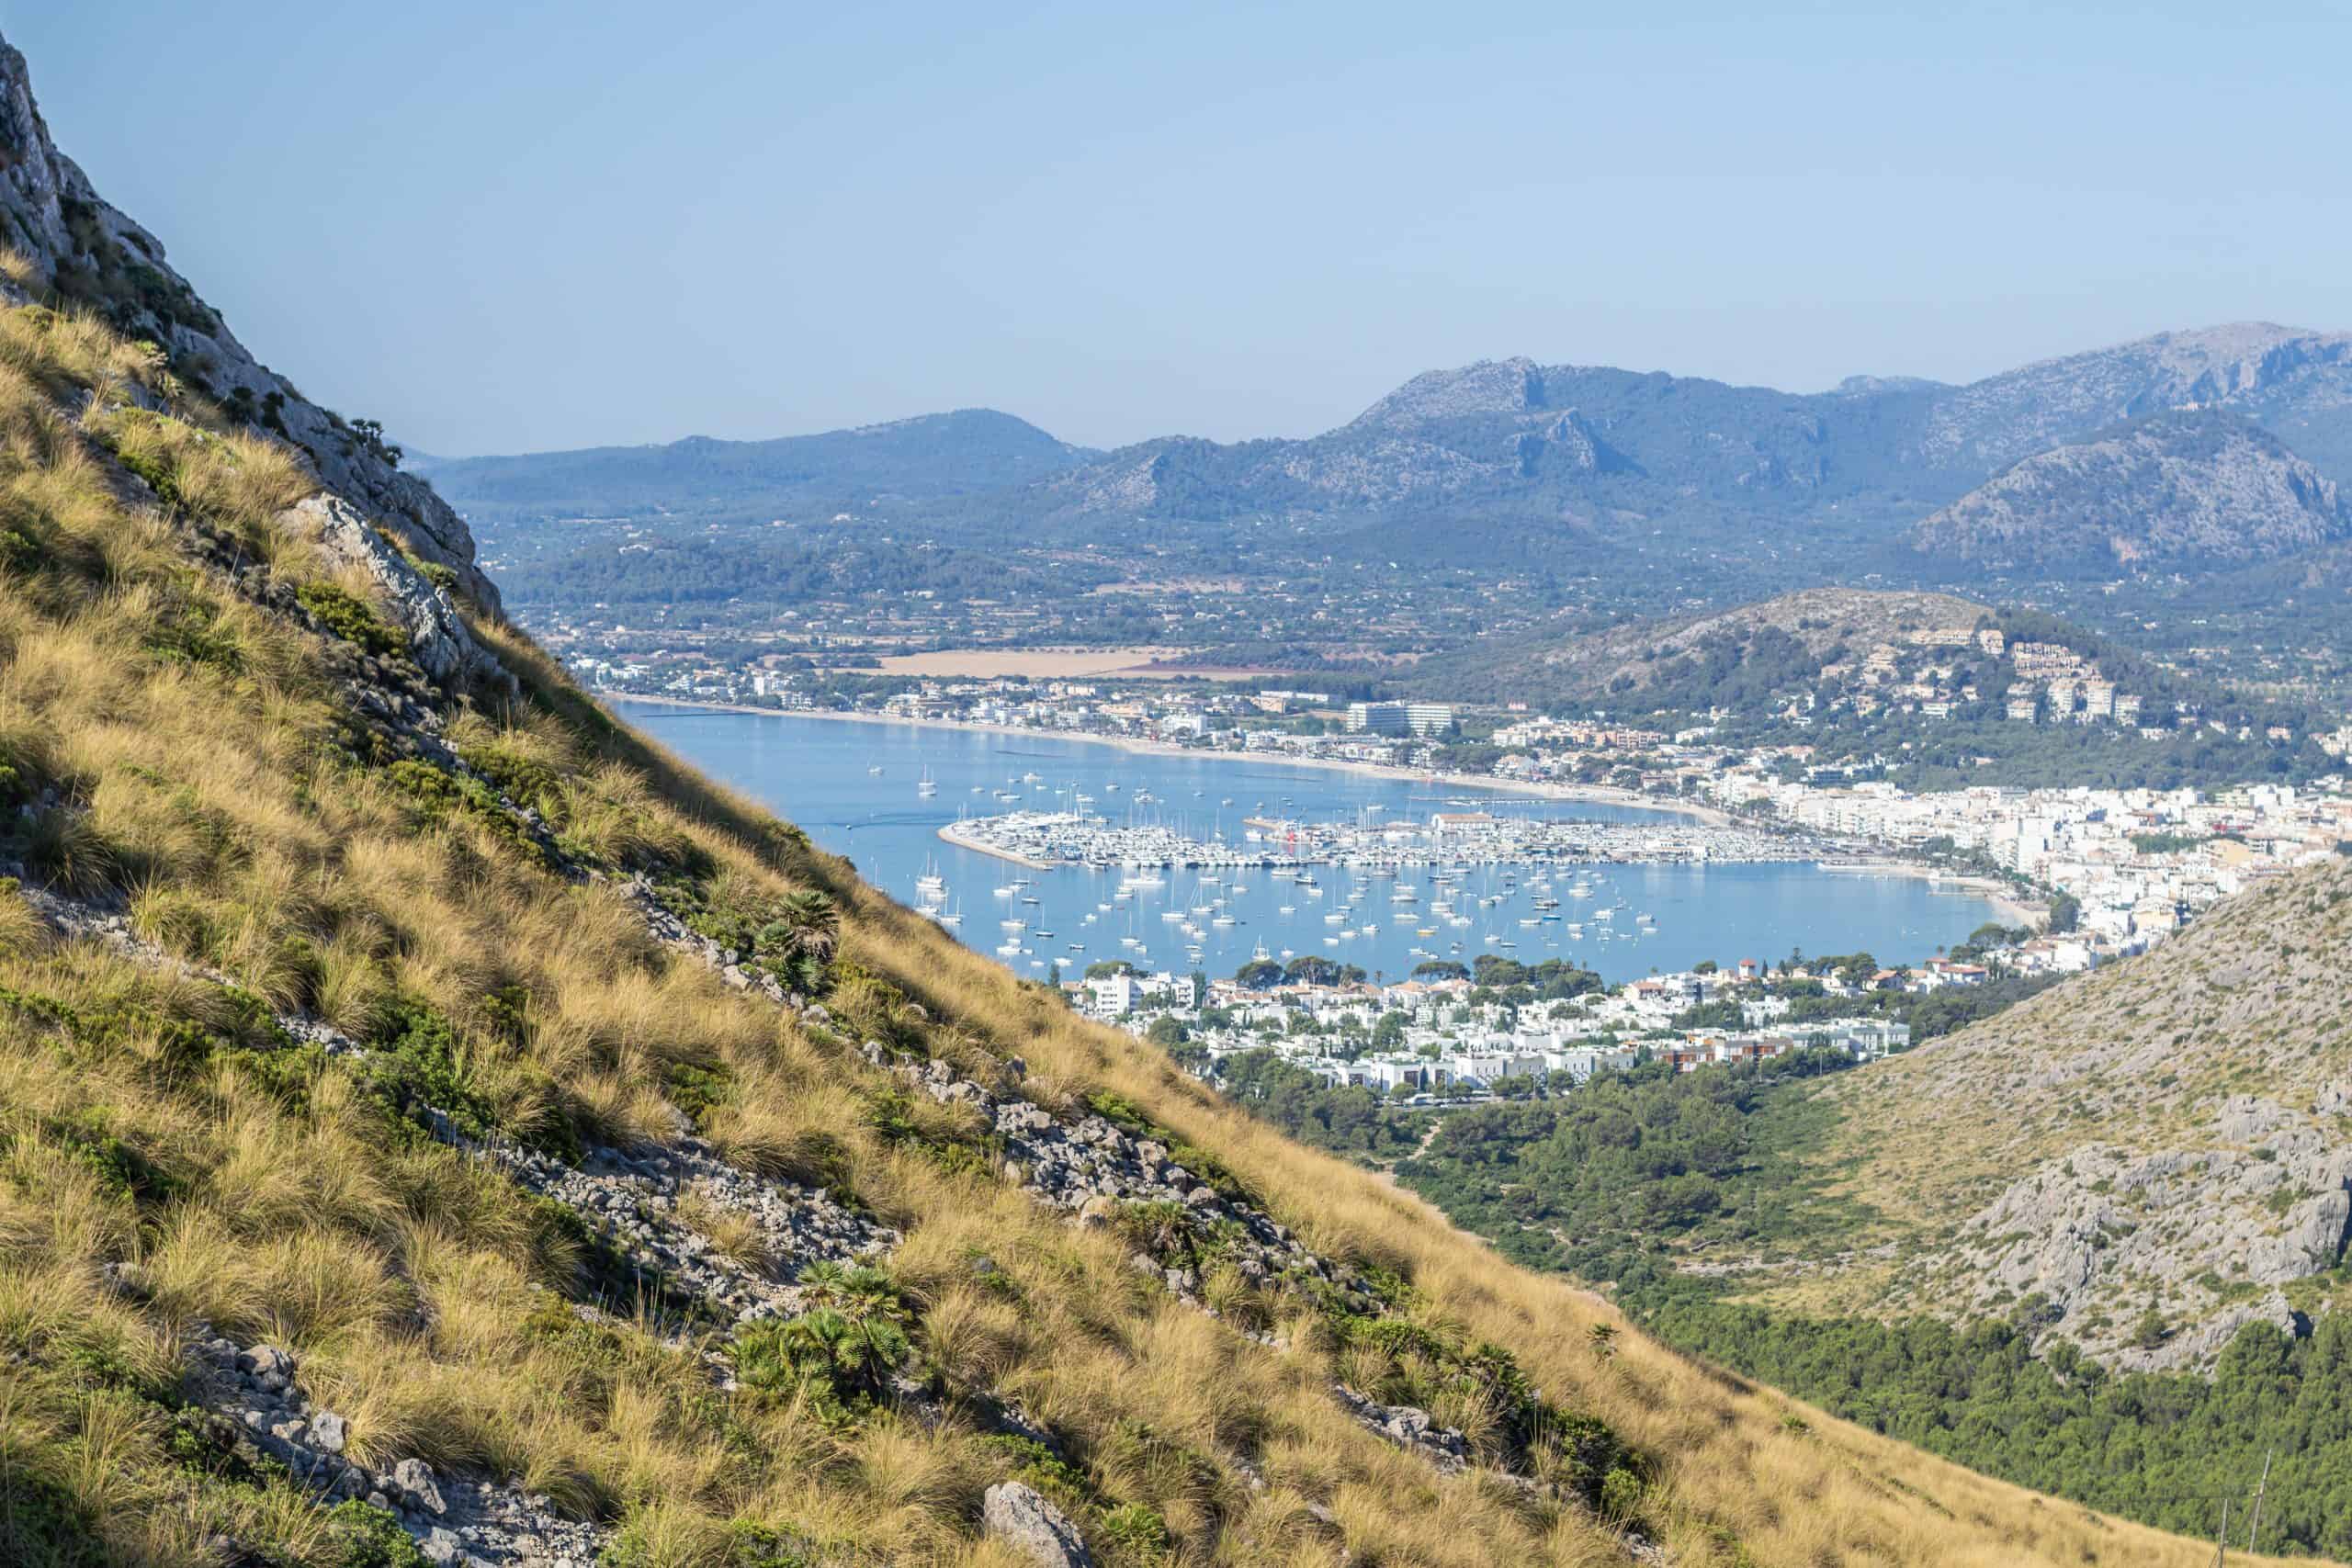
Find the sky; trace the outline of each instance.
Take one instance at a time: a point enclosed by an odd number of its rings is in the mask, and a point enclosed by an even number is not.
[[[1136,5],[606,3],[100,0],[0,0],[0,33],[26,52],[51,130],[108,199],[141,220],[248,345],[313,397],[441,456],[804,433],[967,406],[1003,408],[1074,442],[1107,446],[1159,434],[1305,435],[1340,423],[1419,370],[1516,355],[1816,390],[1857,372],[1960,379],[2165,329],[2248,319],[2352,328],[2352,191],[2342,78],[2352,6],[2189,6],[1450,4]]]

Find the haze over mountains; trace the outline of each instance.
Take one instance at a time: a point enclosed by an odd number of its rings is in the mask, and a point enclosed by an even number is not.
[[[1657,536],[1702,546],[1741,539],[1762,522],[1791,536],[1899,547],[1907,529],[1937,517],[1919,542],[1966,562],[1998,558],[2107,571],[2175,558],[2267,559],[2339,536],[2346,527],[2331,486],[2352,477],[2352,337],[2257,322],[2173,333],[2028,366],[1959,388],[1904,378],[1855,377],[1826,393],[1799,394],[1658,373],[1506,359],[1419,374],[1346,424],[1314,437],[1220,443],[1171,435],[1102,453],[1069,446],[1009,415],[972,410],[815,436],[417,462],[456,504],[487,524],[631,510],[704,522],[746,523],[840,513],[954,527],[977,538],[1012,528],[1031,538],[1092,537],[1119,521],[1193,536],[1245,520],[1377,547],[1388,526],[1439,522],[1547,547],[1606,548]],[[2166,420],[2113,446],[2118,425],[2199,409],[2228,411],[2242,436],[2216,440],[2228,423]],[[2091,528],[2064,476],[2094,463],[2104,513]],[[2079,446],[2075,456],[2009,477],[2020,460]]]

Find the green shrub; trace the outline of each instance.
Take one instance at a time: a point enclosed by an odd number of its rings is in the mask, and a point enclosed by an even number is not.
[[[384,622],[368,604],[333,582],[315,581],[303,584],[296,592],[297,600],[330,633],[382,658],[405,658],[411,650],[407,633]]]
[[[430,1561],[390,1512],[354,1497],[328,1511],[327,1538],[336,1555],[329,1560],[338,1568],[431,1568]]]

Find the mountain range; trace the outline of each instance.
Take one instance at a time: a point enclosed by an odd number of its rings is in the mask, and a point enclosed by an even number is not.
[[[1671,375],[1508,358],[1418,375],[1344,425],[1313,437],[1220,443],[1170,435],[1102,453],[1069,446],[1009,416],[974,411],[811,437],[421,463],[458,507],[491,524],[595,512],[737,523],[833,510],[965,535],[1077,539],[1121,524],[1158,537],[1210,541],[1236,522],[1279,523],[1302,541],[1377,554],[1402,526],[1442,526],[1460,537],[1498,531],[1569,559],[1658,538],[1703,549],[1744,549],[1768,536],[1884,547],[1892,559],[1908,536],[1962,546],[1949,558],[1966,568],[1996,547],[2003,559],[2106,572],[2181,558],[2270,559],[2343,532],[2333,487],[2352,478],[2352,337],[2256,322],[2173,333],[2028,366],[1961,387],[1900,378],[1854,377],[1829,392],[1800,394]],[[2099,549],[2082,548],[2086,523],[2064,474],[2100,464]],[[1912,565],[1933,571],[1940,549]]]
[[[1097,455],[1062,443],[1025,422],[991,410],[963,410],[813,435],[744,443],[695,437],[661,446],[600,447],[514,457],[444,458],[412,453],[406,466],[445,493],[464,495],[469,513],[494,516],[514,513],[593,516],[735,509],[739,516],[798,514],[812,507],[922,504],[1022,486],[1087,462]]]

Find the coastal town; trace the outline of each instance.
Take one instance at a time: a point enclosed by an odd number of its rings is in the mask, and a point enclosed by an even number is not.
[[[1802,1049],[1827,1050],[1858,1063],[1909,1049],[1915,1040],[1906,1013],[1928,998],[1951,1004],[1931,1011],[1946,1024],[1972,1016],[1971,997],[1983,996],[1986,1008],[2093,963],[2091,940],[1994,928],[1982,933],[1985,945],[1890,969],[1868,954],[1772,961],[1753,957],[1605,987],[1595,974],[1555,960],[1532,965],[1485,953],[1472,964],[1425,963],[1410,978],[1384,984],[1321,957],[1280,965],[1261,955],[1227,979],[1141,970],[1112,960],[1062,984],[1073,1008],[1165,1046],[1203,1079],[1226,1085],[1237,1059],[1268,1057],[1329,1088],[1363,1088],[1408,1105],[1461,1104],[1571,1087],[1600,1073],[1659,1062],[1678,1071],[1770,1062]]]

